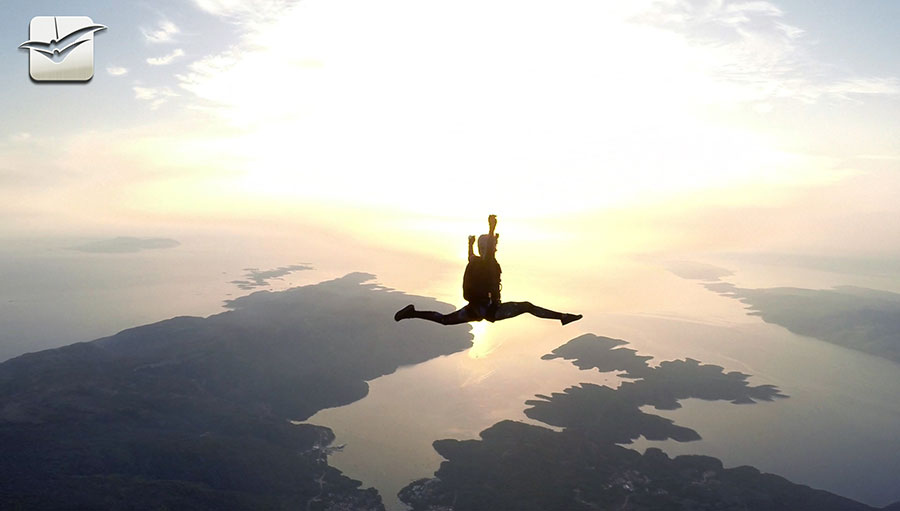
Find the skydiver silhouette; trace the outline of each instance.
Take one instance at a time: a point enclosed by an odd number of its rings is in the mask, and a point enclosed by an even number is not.
[[[394,317],[395,321],[416,318],[431,321],[445,325],[451,325],[484,320],[492,322],[511,318],[525,313],[529,313],[540,318],[559,320],[564,325],[583,318],[580,314],[561,313],[537,306],[527,301],[501,303],[500,294],[502,286],[500,280],[501,268],[495,257],[499,235],[495,231],[497,219],[495,215],[489,215],[489,233],[480,236],[477,241],[479,255],[474,255],[475,236],[468,236],[468,262],[463,279],[463,294],[468,303],[457,311],[447,314],[431,311],[419,311],[411,304],[398,311]]]

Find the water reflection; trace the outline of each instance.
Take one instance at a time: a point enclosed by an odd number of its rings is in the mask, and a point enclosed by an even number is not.
[[[486,357],[499,348],[502,344],[502,340],[488,334],[488,323],[484,321],[472,323],[473,345],[468,351],[469,358],[477,359]]]

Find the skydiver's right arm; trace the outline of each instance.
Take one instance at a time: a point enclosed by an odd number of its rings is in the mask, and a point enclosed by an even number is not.
[[[492,214],[488,216],[489,230],[488,235],[493,238],[493,250],[491,250],[489,254],[483,254],[484,257],[489,260],[495,260],[495,254],[499,236],[498,234],[495,234],[495,230],[497,222],[497,216]]]

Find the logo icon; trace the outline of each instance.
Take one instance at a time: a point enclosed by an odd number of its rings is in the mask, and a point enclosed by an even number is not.
[[[29,73],[34,81],[87,81],[91,79],[94,71],[93,56],[93,34],[108,27],[94,23],[91,18],[84,16],[37,16],[31,19],[29,27],[30,40],[18,46],[29,50]]]

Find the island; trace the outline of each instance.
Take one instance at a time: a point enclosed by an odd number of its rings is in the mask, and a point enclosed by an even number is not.
[[[683,279],[700,280],[705,288],[720,295],[738,300],[746,305],[750,315],[759,316],[763,321],[783,327],[796,334],[811,337],[847,348],[860,351],[900,363],[900,294],[887,291],[854,286],[837,286],[831,289],[809,289],[793,287],[758,288],[742,288],[721,279],[734,274],[730,270],[712,265],[690,261],[670,261],[665,265],[669,271]]]
[[[788,287],[753,289],[740,288],[726,282],[711,282],[704,284],[707,289],[740,301],[747,305],[751,315],[757,315],[764,321],[781,326],[796,334],[812,337],[847,348],[854,349],[900,363],[900,294],[885,291],[853,286],[838,286],[832,289],[819,290]]]
[[[675,409],[684,398],[719,400],[745,405],[788,397],[771,385],[750,386],[747,375],[689,359],[666,361],[652,367],[646,358],[627,348],[624,340],[586,334],[570,341],[542,358],[563,358],[583,369],[595,369],[602,372],[621,371],[622,383],[616,388],[583,384],[527,402],[526,416],[561,430],[506,419],[481,432],[479,440],[444,439],[434,442],[434,449],[446,459],[431,478],[416,480],[399,492],[399,497],[415,511],[539,510],[582,511],[605,509],[644,511],[663,509],[694,510],[823,511],[866,511],[875,509],[859,502],[791,482],[780,476],[763,473],[749,466],[725,468],[720,460],[706,456],[679,456],[673,459],[655,447],[643,453],[622,446],[641,436],[651,439],[672,439],[683,442],[700,439],[698,432],[641,410],[646,405],[658,409]]]
[[[430,298],[411,296],[370,283],[375,276],[358,272],[339,279],[279,292],[262,291],[230,301],[226,312],[205,318],[180,317],[120,332],[114,336],[17,357],[0,364],[0,498],[3,509],[96,509],[247,510],[270,509],[383,509],[380,496],[327,464],[328,447],[335,437],[328,428],[298,423],[324,408],[344,405],[367,395],[368,381],[404,366],[470,348],[472,337],[468,326],[446,328],[420,322],[396,328],[391,312],[410,302],[439,311],[454,308]]]

